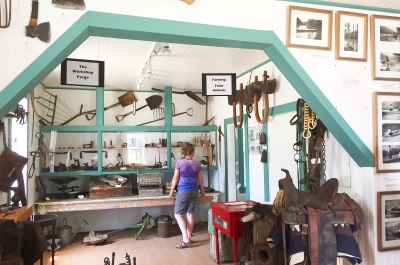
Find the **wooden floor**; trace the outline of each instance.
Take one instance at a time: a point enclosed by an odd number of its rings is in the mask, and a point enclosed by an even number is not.
[[[56,252],[55,257],[55,265],[74,265],[78,264],[103,265],[105,256],[111,259],[112,252],[115,252],[115,265],[126,262],[125,257],[127,252],[132,258],[136,257],[137,265],[199,265],[212,265],[216,264],[210,257],[210,241],[207,227],[207,223],[203,224],[196,224],[193,233],[192,239],[194,243],[187,248],[181,249],[177,249],[175,245],[182,241],[178,225],[173,225],[171,231],[171,236],[168,238],[161,238],[157,237],[157,231],[155,227],[143,230],[139,240],[134,239],[134,230],[126,230],[110,234],[111,243],[99,246],[81,244],[82,239],[89,233],[80,233],[75,236],[71,245],[63,247]],[[44,264],[51,264],[51,252],[45,251],[44,256]],[[40,265],[39,261],[34,265]],[[235,264],[232,262],[225,264]]]

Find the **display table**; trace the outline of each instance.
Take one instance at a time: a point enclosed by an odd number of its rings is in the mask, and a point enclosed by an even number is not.
[[[5,217],[3,217],[4,215],[4,213],[0,214],[0,219],[3,219],[14,220],[14,222],[18,222],[20,221],[27,220],[33,213],[33,207],[31,206],[21,206],[21,207],[14,210],[16,212]]]
[[[79,199],[70,199],[60,200],[57,194],[53,196],[49,195],[50,201],[37,201],[34,203],[36,213],[43,214],[50,212],[61,212],[78,211],[99,210],[123,208],[147,207],[156,206],[160,206],[175,205],[175,197],[171,199],[168,195],[149,197],[141,197],[136,195],[120,197],[100,198],[93,199],[89,198]],[[198,203],[200,204],[214,202],[218,202],[218,196],[222,193],[217,191],[210,193],[206,193],[205,196],[199,196]]]
[[[224,202],[218,202],[212,203],[212,223],[214,227],[215,242],[216,252],[216,263],[219,264],[219,249],[218,230],[233,240],[234,262],[235,265],[238,261],[237,245],[239,237],[243,237],[243,222],[239,219],[244,216],[244,211],[243,206],[252,206],[255,202],[250,200],[236,205],[228,205]]]

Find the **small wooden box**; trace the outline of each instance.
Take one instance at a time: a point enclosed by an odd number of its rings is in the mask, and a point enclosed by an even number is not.
[[[90,177],[89,182],[89,197],[92,198],[101,198],[116,197],[131,196],[132,194],[132,185],[130,181],[129,180],[126,184],[125,182],[121,187],[114,187],[109,185],[108,183],[100,181],[98,177]]]

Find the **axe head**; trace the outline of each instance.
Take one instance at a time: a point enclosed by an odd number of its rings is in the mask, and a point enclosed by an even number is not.
[[[51,34],[50,28],[50,24],[49,22],[45,22],[38,25],[37,26],[31,25],[26,26],[26,31],[25,29],[26,36],[33,38],[38,37],[41,41],[48,42],[46,43],[50,42]]]
[[[84,10],[86,6],[84,0],[52,0],[52,5],[58,8],[69,9],[80,10]]]
[[[50,27],[50,23],[48,22],[44,22],[46,23],[42,23],[37,26],[37,35],[40,40],[44,42],[50,42],[51,34]]]

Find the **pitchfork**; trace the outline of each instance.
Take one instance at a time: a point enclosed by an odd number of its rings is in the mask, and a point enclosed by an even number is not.
[[[172,117],[178,116],[184,114],[186,114],[190,116],[193,116],[193,108],[189,108],[188,110],[187,108],[187,111],[179,113],[172,115]],[[139,126],[147,124],[158,121],[163,120],[166,118],[161,118],[159,119],[158,119],[144,123],[136,125]]]

